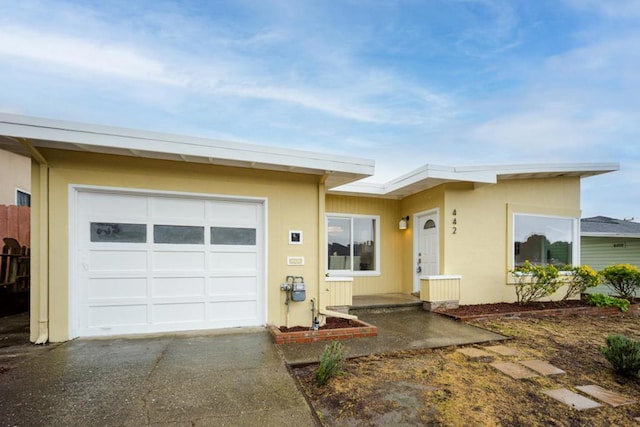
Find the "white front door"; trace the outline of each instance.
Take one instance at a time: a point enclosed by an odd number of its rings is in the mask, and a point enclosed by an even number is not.
[[[75,246],[77,250],[71,300],[73,305],[72,336],[90,336],[175,331],[261,325],[265,323],[264,249],[264,216],[262,202],[237,200],[89,191],[80,191],[77,196]]]
[[[416,221],[418,228],[416,231],[417,239],[416,252],[414,255],[415,263],[414,292],[420,291],[420,276],[429,275],[435,275],[439,274],[439,247],[438,216],[437,212],[418,216]]]

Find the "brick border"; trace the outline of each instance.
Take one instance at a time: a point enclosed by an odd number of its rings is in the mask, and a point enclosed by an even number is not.
[[[463,316],[458,316],[444,312],[435,312],[459,321],[482,320],[500,318],[548,318],[546,317],[561,318],[579,315],[612,317],[616,316],[631,315],[640,316],[640,304],[631,304],[628,311],[625,313],[621,312],[619,308],[615,307],[578,307],[520,311],[504,313],[491,313]]]
[[[324,341],[337,340],[342,340],[354,338],[374,337],[378,335],[378,327],[359,320],[353,320],[359,325],[348,328],[340,328],[320,330],[316,331],[312,330],[293,332],[281,332],[278,327],[272,324],[268,324],[267,328],[273,339],[275,344],[299,344]]]

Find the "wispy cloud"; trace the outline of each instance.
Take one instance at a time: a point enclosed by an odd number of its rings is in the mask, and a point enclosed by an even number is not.
[[[569,0],[565,0],[572,6],[580,10],[593,11],[604,15],[608,17],[628,19],[632,19],[640,17],[640,0]]]
[[[107,75],[111,77],[150,81],[170,85],[184,85],[185,81],[169,76],[162,62],[146,57],[128,46],[122,46],[112,43],[45,33],[15,26],[4,28],[0,35],[0,54],[68,67]]]
[[[1,110],[107,123],[315,150],[377,159],[378,180],[390,179],[424,163],[465,164],[566,160],[624,160],[622,173],[612,174],[627,183],[635,182],[628,170],[640,169],[637,137],[640,133],[640,100],[636,99],[640,80],[640,0],[579,0],[520,2],[505,0],[469,0],[316,2],[279,0],[202,2],[197,0],[144,2],[85,2],[77,0],[58,0],[54,8],[45,0],[25,0],[18,2],[0,2],[0,106]],[[638,186],[626,185],[625,199],[640,199]],[[589,183],[585,188],[587,199],[603,189]]]

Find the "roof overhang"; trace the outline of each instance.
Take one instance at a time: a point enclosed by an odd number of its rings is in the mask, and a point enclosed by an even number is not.
[[[0,113],[0,149],[31,157],[32,154],[25,145],[20,143],[20,139],[25,139],[36,149],[56,149],[144,158],[219,165],[325,176],[325,186],[331,188],[359,180],[374,175],[374,160],[354,158],[312,152],[186,136],[70,122]]]
[[[603,232],[605,233],[599,232],[581,232],[581,237],[591,237],[614,238],[640,238],[640,233],[609,233]]]
[[[357,182],[341,186],[330,191],[333,194],[400,199],[437,186],[446,183],[464,182],[472,184],[476,187],[486,185],[495,184],[500,180],[566,177],[587,177],[602,174],[619,170],[619,163],[578,163],[574,164],[531,164],[465,167],[454,167],[434,165],[426,165],[398,178],[383,184],[379,184],[364,182]]]

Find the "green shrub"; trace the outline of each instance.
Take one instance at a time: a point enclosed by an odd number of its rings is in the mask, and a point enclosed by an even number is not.
[[[528,260],[523,265],[509,271],[513,275],[517,302],[522,305],[550,295],[557,291],[562,284],[557,268],[552,265],[532,265]]]
[[[631,300],[635,297],[635,291],[640,285],[640,271],[636,266],[628,264],[619,264],[606,267],[601,273],[608,285],[615,291],[616,291],[618,296]]]
[[[332,341],[331,343],[326,345],[320,358],[320,362],[316,374],[316,381],[319,386],[324,386],[328,381],[332,377],[339,374],[341,372],[341,368],[344,361],[344,347],[339,341]]]
[[[599,294],[588,294],[586,297],[586,301],[591,305],[599,307],[617,307],[623,312],[627,312],[631,303],[627,299],[612,297],[607,295]]]
[[[619,374],[630,377],[637,377],[640,372],[640,342],[621,335],[609,335],[606,340],[606,347],[601,347],[601,352],[611,364],[614,370]]]
[[[585,265],[586,266],[566,266],[561,270],[571,272],[571,275],[566,283],[567,287],[566,293],[562,300],[564,300],[581,295],[583,293],[589,288],[597,286],[601,281],[600,275],[590,267]]]

